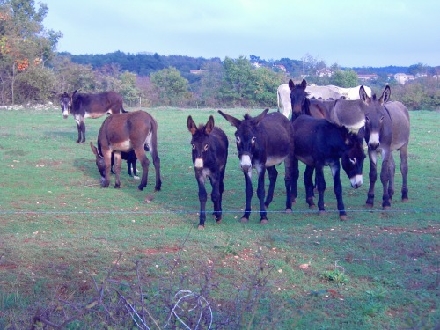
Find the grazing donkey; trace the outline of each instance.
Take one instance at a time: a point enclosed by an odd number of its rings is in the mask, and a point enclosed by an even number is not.
[[[206,125],[197,127],[192,117],[188,115],[187,122],[187,127],[192,136],[191,142],[192,146],[192,159],[194,166],[194,171],[199,190],[198,194],[200,203],[200,213],[198,229],[204,229],[204,225],[206,218],[205,208],[207,200],[207,194],[205,186],[206,179],[209,178],[212,188],[211,199],[214,205],[214,215],[217,223],[220,223],[222,218],[222,197],[224,190],[224,177],[228,154],[228,140],[223,130],[215,126],[213,116],[211,115]]]
[[[348,128],[339,126],[324,119],[317,119],[307,115],[299,115],[296,120],[292,122],[291,133],[293,143],[292,152],[290,160],[291,166],[291,173],[292,191],[293,199],[297,198],[297,182],[299,174],[298,167],[298,160],[300,160],[307,166],[304,175],[304,180],[306,192],[306,201],[311,208],[315,205],[313,201],[313,189],[314,187],[312,178],[313,170],[316,169],[316,179],[319,195],[318,206],[321,214],[325,211],[324,194],[326,187],[323,171],[324,165],[330,165],[334,181],[334,191],[337,201],[337,206],[341,220],[346,220],[347,216],[342,198],[342,189],[340,175],[341,162],[344,170],[347,174],[353,188],[357,188],[361,186],[363,182],[363,163],[365,156],[363,150],[363,136],[356,133],[351,133]]]
[[[245,212],[241,219],[241,222],[248,222],[251,211],[251,202],[253,194],[252,177],[252,168],[256,168],[258,175],[258,184],[257,193],[260,203],[260,223],[264,224],[268,222],[267,213],[266,209],[269,205],[273,198],[277,174],[275,166],[285,161],[286,210],[291,210],[290,183],[290,168],[289,163],[290,145],[290,121],[282,114],[278,112],[268,114],[268,108],[259,115],[254,118],[248,114],[244,115],[244,120],[240,120],[219,110],[217,111],[237,129],[235,133],[236,140],[240,165],[245,177],[246,191],[246,207]],[[265,195],[264,179],[267,168],[269,179],[269,187],[266,201],[264,201]]]
[[[385,209],[391,207],[391,202],[394,192],[394,187],[395,163],[392,152],[396,150],[400,150],[400,168],[402,179],[401,198],[405,203],[408,199],[408,192],[407,181],[408,165],[407,161],[408,151],[408,145],[410,133],[410,120],[407,108],[401,103],[397,101],[390,101],[391,89],[387,84],[379,100],[374,94],[371,99],[365,92],[361,94],[361,99],[369,106],[364,109],[366,121],[365,128],[365,141],[367,142],[370,161],[370,186],[366,203],[367,207],[372,207],[374,203],[374,190],[377,179],[377,164],[378,154],[382,154],[382,165],[380,173],[380,177],[383,187],[382,207]]]
[[[73,115],[76,121],[78,134],[77,143],[85,143],[85,126],[84,119],[89,117],[92,118],[97,118],[107,114],[127,113],[122,106],[122,98],[120,94],[112,91],[97,93],[81,93],[74,91],[71,96],[66,92],[63,93],[60,98],[63,118],[66,119],[70,113]]]
[[[155,192],[161,189],[160,165],[160,160],[158,154],[158,125],[155,119],[148,113],[140,110],[133,112],[113,115],[106,118],[100,128],[98,138],[98,148],[91,143],[91,148],[96,157],[96,163],[101,176],[101,183],[102,187],[108,187],[110,182],[111,162],[112,151],[114,152],[115,164],[114,168],[115,172],[115,188],[120,188],[121,151],[126,151],[134,150],[137,158],[141,163],[143,170],[141,182],[138,187],[140,191],[147,185],[149,165],[151,163],[145,154],[145,148],[149,148],[156,174],[156,179]]]

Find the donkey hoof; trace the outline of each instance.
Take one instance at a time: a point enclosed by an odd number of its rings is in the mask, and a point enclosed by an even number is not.
[[[260,224],[268,224],[268,219],[261,219],[260,222]]]
[[[387,206],[383,206],[383,210],[390,210],[391,208],[391,206],[389,205],[385,205]]]
[[[290,208],[286,208],[285,213],[288,214],[292,213],[292,209]]]
[[[119,189],[121,187],[119,183],[119,185],[115,184],[114,187],[114,188]]]
[[[346,215],[341,215],[340,218],[341,221],[347,221],[348,220],[348,216]]]
[[[240,223],[248,223],[249,220],[247,219],[249,218],[243,217],[240,219]]]
[[[198,226],[198,230],[204,230],[205,229],[204,225],[200,224]]]
[[[143,186],[139,185],[138,188],[140,191],[143,191]]]
[[[319,210],[319,216],[323,216],[327,214],[328,213],[324,210]]]
[[[371,208],[369,209],[373,208],[373,203],[370,203],[366,202],[365,207],[367,208]]]
[[[402,198],[402,202],[406,203],[407,202],[410,200],[407,198]]]

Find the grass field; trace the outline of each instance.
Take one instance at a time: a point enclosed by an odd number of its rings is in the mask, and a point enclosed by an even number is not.
[[[328,213],[323,217],[306,205],[301,180],[298,201],[291,215],[284,213],[283,165],[278,167],[279,175],[274,200],[269,209],[269,224],[260,226],[258,213],[253,213],[248,224],[238,223],[244,208],[244,178],[239,168],[232,127],[212,109],[186,109],[162,108],[146,109],[159,121],[159,148],[163,186],[160,192],[154,193],[154,166],[150,169],[149,185],[142,191],[137,190],[138,181],[127,176],[125,161],[122,166],[121,189],[101,188],[90,141],[96,142],[98,129],[104,118],[86,120],[86,144],[76,144],[76,124],[72,117],[64,121],[59,109],[0,110],[0,329],[86,329],[91,328],[124,329],[130,328],[193,329],[352,329],[431,329],[440,327],[440,113],[423,111],[411,112],[411,135],[409,149],[409,203],[400,202],[400,172],[396,170],[396,192],[391,211],[381,210],[381,183],[376,184],[376,203],[373,209],[364,209],[368,186],[368,158],[364,165],[364,186],[354,191],[343,173],[343,194],[349,220],[341,223],[337,212],[330,171],[326,169],[327,188],[326,201]],[[199,205],[191,158],[190,135],[186,128],[186,118],[190,113],[197,123],[206,123],[209,114],[213,114],[217,125],[224,129],[230,140],[229,157],[226,169],[223,222],[217,225],[212,217],[207,219],[204,231],[197,230]],[[225,112],[238,116],[249,110],[226,108]],[[253,210],[258,210],[258,200],[254,193]],[[250,110],[252,115],[262,110]]]

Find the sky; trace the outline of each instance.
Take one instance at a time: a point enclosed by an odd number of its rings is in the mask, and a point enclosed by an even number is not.
[[[36,7],[40,2],[48,5],[48,14],[43,22],[45,28],[61,32],[64,36],[58,41],[57,51],[75,54],[105,54],[120,51],[131,54],[144,53],[157,53],[161,55],[182,55],[207,58],[219,57],[223,61],[225,57],[236,58],[243,56],[249,59],[252,54],[266,60],[278,60],[282,58],[301,60],[309,56],[330,66],[336,63],[343,67],[363,67],[406,66],[420,63],[430,66],[440,66],[440,0],[369,0],[365,1],[349,0],[135,0],[35,0]]]

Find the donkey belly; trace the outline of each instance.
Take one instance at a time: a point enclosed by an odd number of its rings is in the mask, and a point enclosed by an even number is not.
[[[112,143],[111,142],[110,147],[112,150],[123,151],[127,151],[132,150],[132,145],[129,140],[125,140],[127,141],[124,141],[116,143]]]

